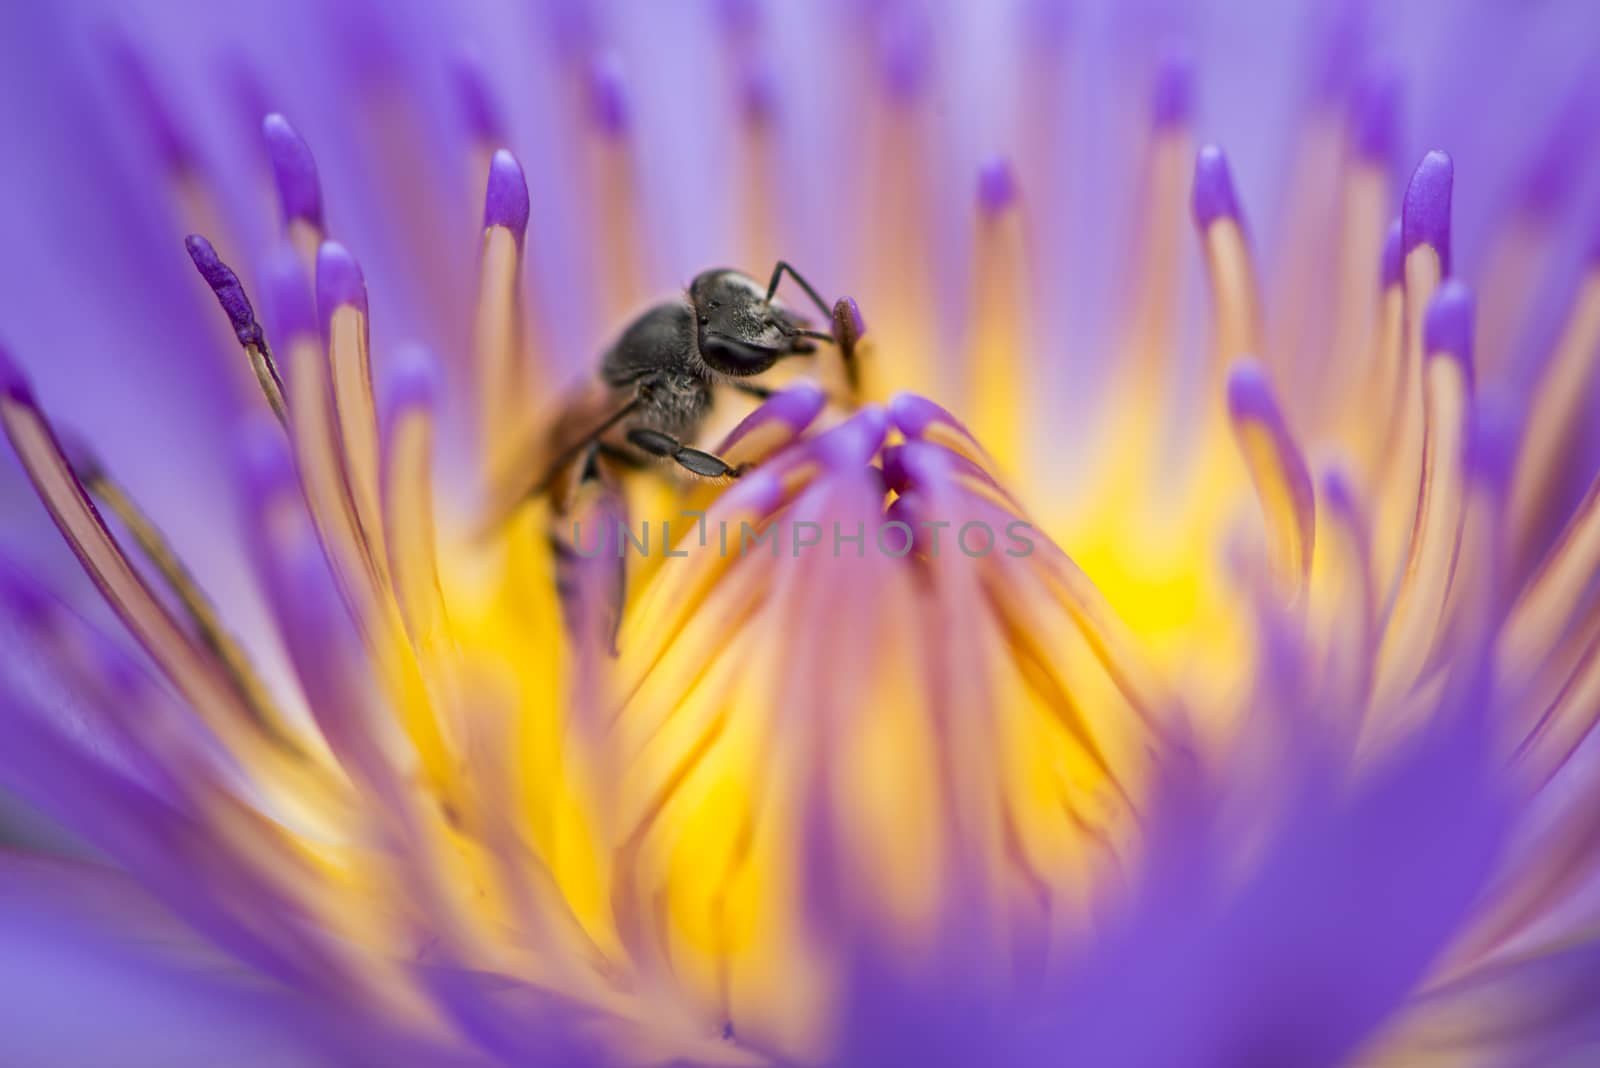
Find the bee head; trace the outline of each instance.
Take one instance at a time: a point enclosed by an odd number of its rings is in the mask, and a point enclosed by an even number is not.
[[[700,353],[706,364],[719,373],[741,377],[763,373],[783,356],[809,349],[809,343],[794,335],[798,320],[777,302],[767,303],[764,290],[752,277],[733,269],[717,269],[701,272],[690,285],[689,298],[695,315]]]

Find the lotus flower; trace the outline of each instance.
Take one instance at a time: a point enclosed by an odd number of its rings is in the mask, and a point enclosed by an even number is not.
[[[1593,589],[1600,533],[1588,420],[1600,350],[1600,258],[1579,193],[1594,175],[1593,13],[1583,5],[1154,4],[712,3],[375,4],[12,6],[4,15],[8,167],[0,422],[18,462],[1,468],[0,693],[2,1057],[8,1064],[1127,1065],[1584,1063],[1596,1056],[1599,654]],[[711,418],[661,447],[709,479],[617,446],[628,413],[561,439],[622,327],[713,266],[748,273],[750,298],[817,342],[740,393],[721,375]],[[783,260],[814,284],[820,307],[772,265]]]

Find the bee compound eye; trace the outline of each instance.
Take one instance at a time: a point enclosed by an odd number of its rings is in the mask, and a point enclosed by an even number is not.
[[[746,343],[719,335],[711,335],[702,339],[701,348],[703,358],[714,369],[730,375],[743,376],[761,373],[773,365],[780,354],[774,349]]]

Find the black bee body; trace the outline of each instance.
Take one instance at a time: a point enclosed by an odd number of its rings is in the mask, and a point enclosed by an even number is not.
[[[623,425],[625,429],[645,427],[680,438],[691,438],[713,408],[715,380],[698,355],[694,315],[687,303],[675,302],[654,306],[634,321],[605,353],[599,371],[601,380],[620,404],[636,398],[639,406]]]
[[[767,391],[746,382],[788,356],[814,353],[816,333],[747,274],[731,269],[713,269],[699,273],[682,299],[653,306],[634,320],[604,354],[598,374],[619,407],[631,409],[615,425],[621,441],[606,443],[609,451],[643,463],[652,458],[670,458],[687,471],[704,477],[732,477],[739,473],[716,457],[684,444],[693,440],[714,406],[715,386],[726,385],[763,397]]]
[[[815,353],[818,340],[838,347],[853,402],[857,387],[856,344],[862,328],[852,300],[842,299],[830,309],[814,288],[785,262],[778,262],[765,289],[750,276],[734,269],[712,269],[698,273],[682,297],[650,307],[632,321],[602,356],[596,378],[569,397],[554,422],[541,430],[491,484],[490,523],[500,523],[527,499],[549,494],[552,518],[565,516],[577,490],[597,483],[614,493],[613,466],[643,467],[670,460],[681,470],[705,478],[737,478],[740,470],[714,454],[691,446],[713,409],[717,387],[730,388],[764,399],[771,391],[751,381],[784,358]],[[790,275],[833,327],[832,334],[810,329],[805,321],[774,298],[784,272]],[[580,555],[559,523],[548,532],[564,603],[574,584],[572,574]],[[614,653],[627,569],[619,556],[612,588],[609,641]],[[583,626],[575,613],[567,622],[576,630]]]
[[[855,347],[861,328],[852,302],[844,298],[830,309],[813,288],[785,262],[778,262],[765,289],[749,274],[726,268],[701,271],[680,298],[651,306],[630,322],[603,355],[592,384],[570,395],[557,418],[513,456],[513,463],[497,475],[490,497],[490,523],[510,514],[521,500],[552,493],[559,514],[568,488],[602,476],[606,461],[640,467],[671,459],[681,471],[708,478],[735,478],[741,472],[717,456],[691,446],[712,410],[719,386],[764,399],[771,391],[751,380],[784,358],[814,353],[819,339],[838,346],[853,397],[856,384]],[[805,320],[774,298],[784,273],[790,274],[833,327],[832,334],[811,329]]]

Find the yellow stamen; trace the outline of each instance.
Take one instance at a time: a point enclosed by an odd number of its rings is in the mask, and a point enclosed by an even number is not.
[[[1584,277],[1550,361],[1541,376],[1530,407],[1526,433],[1515,470],[1509,517],[1512,549],[1522,561],[1539,548],[1531,543],[1542,521],[1547,521],[1552,495],[1560,493],[1559,477],[1580,422],[1589,410],[1588,402],[1600,360],[1600,267],[1591,267]]]
[[[1421,493],[1415,509],[1417,520],[1403,577],[1379,649],[1374,688],[1374,705],[1380,708],[1404,696],[1427,668],[1428,658],[1440,636],[1444,609],[1456,566],[1465,512],[1465,448],[1471,389],[1462,362],[1452,357],[1428,358],[1423,382],[1426,430],[1422,451]]]
[[[1221,216],[1212,221],[1203,234],[1203,251],[1211,286],[1214,329],[1213,366],[1217,375],[1241,358],[1262,352],[1262,334],[1259,292],[1251,254],[1243,231],[1238,221],[1228,216]]]
[[[1518,686],[1537,673],[1547,660],[1560,636],[1574,623],[1576,613],[1588,594],[1591,579],[1600,568],[1600,480],[1595,481],[1584,501],[1534,576],[1524,585],[1522,593],[1510,611],[1497,650],[1497,663],[1506,676],[1507,685]]]
[[[517,235],[506,227],[496,225],[485,228],[473,346],[485,456],[505,439],[506,434],[523,422],[525,383],[525,335],[520,288],[521,270],[521,250]]]
[[[972,426],[976,437],[986,443],[1003,471],[1015,473],[1026,451],[1021,431],[1029,421],[1027,379],[1017,364],[1022,349],[1023,321],[1027,304],[1028,279],[1020,205],[1014,201],[992,210],[982,209],[976,237],[974,335],[968,350],[971,377],[967,385],[973,412]]]
[[[193,626],[201,643],[218,659],[252,716],[268,738],[299,756],[301,749],[243,650],[226,630],[212,605],[156,526],[117,483],[96,466],[78,472],[85,489],[102,503],[123,525],[169,587]]]
[[[1340,224],[1337,228],[1331,316],[1326,326],[1331,335],[1320,380],[1335,392],[1328,409],[1348,419],[1366,420],[1372,411],[1371,401],[1391,396],[1392,388],[1375,396],[1371,393],[1373,377],[1380,373],[1379,360],[1383,351],[1380,332],[1387,327],[1390,294],[1380,289],[1375,296],[1372,280],[1374,266],[1380,262],[1388,200],[1388,177],[1380,165],[1364,160],[1346,169],[1340,190]],[[1366,432],[1354,437],[1362,443],[1374,436],[1367,427]]]
[[[1396,569],[1405,562],[1406,538],[1415,525],[1419,510],[1418,486],[1423,473],[1426,401],[1423,382],[1425,357],[1422,335],[1424,313],[1442,281],[1442,265],[1438,254],[1429,244],[1420,244],[1407,254],[1404,261],[1404,344],[1400,374],[1394,395],[1397,403],[1395,429],[1385,461],[1385,475],[1376,528],[1384,534],[1376,545],[1379,580],[1386,585],[1396,580]]]
[[[224,664],[212,653],[194,642],[135,570],[80,485],[49,424],[34,405],[0,393],[0,422],[57,526],[102,594],[172,683],[221,740],[232,751],[252,754],[254,766],[274,802],[299,815],[320,819],[333,807],[329,783],[319,775],[320,770],[277,744],[263,745],[263,724],[236,688]]]
[[[330,319],[328,353],[335,412],[344,469],[365,553],[371,567],[385,584],[388,580],[388,563],[382,517],[378,420],[373,392],[365,313],[348,303],[335,309]]]
[[[433,411],[418,404],[400,408],[389,431],[388,469],[385,480],[391,565],[402,611],[412,640],[420,653],[433,654],[443,637],[445,610],[438,574],[433,516],[432,474],[434,423]]]
[[[1235,405],[1232,412],[1233,430],[1258,495],[1269,534],[1274,570],[1290,595],[1298,599],[1309,582],[1313,557],[1315,530],[1315,505],[1308,471],[1302,453],[1284,425],[1281,413],[1264,405],[1276,405],[1263,388],[1245,404]]]
[[[1265,359],[1275,368],[1304,367],[1313,375],[1323,367],[1320,361],[1307,358],[1326,354],[1308,352],[1305,338],[1326,336],[1324,325],[1330,286],[1327,250],[1337,244],[1339,235],[1359,228],[1343,221],[1327,206],[1336,205],[1351,180],[1341,163],[1346,151],[1343,124],[1325,108],[1310,118],[1297,142],[1288,185],[1289,196],[1283,210],[1276,263],[1283,265],[1280,276],[1274,278],[1272,328],[1268,348],[1244,350]],[[1310,395],[1288,402],[1297,426],[1304,413],[1297,401],[1310,399]],[[1363,261],[1369,279],[1374,256]],[[1364,285],[1358,292],[1364,299],[1369,291]],[[1363,236],[1382,235],[1381,228]]]

